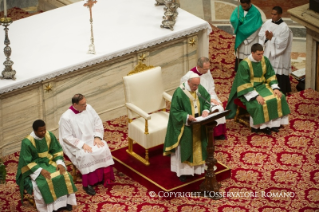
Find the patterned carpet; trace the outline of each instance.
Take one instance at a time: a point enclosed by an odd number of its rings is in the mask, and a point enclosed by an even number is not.
[[[75,183],[79,191],[76,193],[78,204],[73,211],[157,211],[161,212],[168,211],[222,211],[226,212],[241,211],[296,211],[319,212],[319,97],[319,93],[309,89],[299,93],[294,89],[294,93],[287,98],[291,110],[290,119],[290,124],[271,136],[260,134],[252,134],[248,128],[231,120],[227,120],[228,140],[216,142],[216,159],[232,168],[232,178],[222,182],[222,186],[220,190],[225,197],[217,201],[208,198],[185,195],[186,197],[166,198],[152,192],[122,173],[115,171],[116,179],[115,183],[106,188],[101,185],[98,186],[97,193],[94,197],[89,196],[83,191],[80,180]],[[233,71],[234,59],[232,52],[233,48],[233,37],[213,26],[214,31],[210,36],[210,52],[213,65],[212,72],[216,85],[216,89],[221,100],[226,104],[234,75]],[[21,206],[18,187],[15,183],[15,176],[17,167],[18,153],[3,157],[8,172],[6,184],[0,184],[0,211],[37,211],[27,202]],[[127,145],[127,120],[126,115],[118,118],[104,123],[105,131],[105,139],[112,150]],[[292,81],[292,88],[296,86],[296,81]],[[164,175],[162,180],[167,180]]]

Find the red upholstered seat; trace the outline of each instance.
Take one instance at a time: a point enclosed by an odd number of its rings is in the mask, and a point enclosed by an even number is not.
[[[246,106],[242,103],[240,99],[236,98],[234,101],[235,105],[237,105],[237,109],[236,114],[234,118],[235,122],[238,122],[243,124],[247,126],[248,127],[250,127],[249,120],[249,115],[247,111]]]
[[[246,106],[242,103],[240,99],[236,98],[234,101],[235,104],[240,107],[246,110]]]

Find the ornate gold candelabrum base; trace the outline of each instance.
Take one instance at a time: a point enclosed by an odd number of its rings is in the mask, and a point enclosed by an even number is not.
[[[176,1],[174,0],[164,0],[165,5],[164,10],[165,11],[164,14],[163,18],[162,25],[160,25],[161,28],[165,28],[169,29],[173,31],[175,29],[173,28],[176,22],[177,21],[175,21],[178,14],[177,11],[176,11],[179,6],[179,4],[174,2]]]
[[[156,1],[155,6],[165,5],[164,0],[154,0]]]
[[[16,71],[12,69],[14,62],[10,60],[11,52],[10,41],[8,35],[8,30],[9,30],[8,26],[12,23],[12,19],[8,17],[4,17],[0,18],[0,24],[4,26],[5,36],[4,45],[5,43],[4,52],[6,59],[4,63],[5,68],[2,72],[2,79],[16,79],[15,77]]]

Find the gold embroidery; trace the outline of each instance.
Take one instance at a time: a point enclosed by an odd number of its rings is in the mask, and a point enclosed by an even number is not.
[[[281,98],[276,97],[277,99],[277,105],[278,117],[282,117],[283,115],[282,111],[282,107]]]
[[[181,131],[178,137],[178,141],[173,145],[170,147],[166,147],[165,151],[169,151],[177,147],[179,144],[181,137],[183,134],[185,125],[183,125],[181,129]],[[163,155],[165,156],[171,154],[169,153],[164,153]]]
[[[263,106],[263,109],[265,122],[268,122],[269,120],[269,114],[268,109],[266,101],[262,106]]]
[[[252,83],[247,83],[245,84],[244,84],[238,87],[237,90],[238,93],[248,88],[254,87],[250,84]]]
[[[45,178],[49,187],[49,189],[54,201],[57,199],[54,188],[52,180],[52,177],[50,180],[46,178]]]
[[[276,75],[273,76],[268,78],[267,81],[268,85],[271,81],[276,80],[277,80]]]
[[[201,116],[201,112],[199,99],[197,97],[196,101],[197,99],[198,112],[198,116]],[[195,94],[195,96],[196,96],[196,95]]]
[[[67,188],[68,192],[68,194],[70,194],[74,193],[73,187],[71,182],[69,174],[68,174],[66,170],[64,174],[63,174]]]
[[[199,124],[194,124],[193,127],[193,164],[196,165],[201,165],[199,164],[203,161],[202,154],[201,137],[201,125]]]
[[[51,179],[56,177],[60,175],[60,171],[55,171],[57,172],[54,172],[50,174],[51,178]]]
[[[282,117],[283,116],[282,113],[282,107],[281,98],[279,98],[274,95],[274,91],[272,90],[268,84],[267,83],[266,88],[272,93],[272,97],[275,98],[276,98],[277,102],[277,107],[278,117]]]
[[[26,138],[30,141],[35,148],[36,148],[36,146],[34,138],[30,135],[29,134]]]
[[[47,157],[48,153],[48,151],[42,153],[38,153],[38,157],[42,158]]]
[[[190,99],[189,98],[190,101],[192,113],[192,116],[195,116],[195,111],[193,101]],[[187,121],[188,121],[188,120],[187,119]]]
[[[266,58],[262,57],[261,63],[263,74],[263,76],[265,76],[267,69],[265,61],[265,59]]]
[[[47,131],[45,135],[45,138],[47,143],[48,151],[50,149],[51,139],[49,132]]]
[[[63,151],[59,152],[58,152],[53,155],[53,159],[54,158],[58,156],[63,156]]]
[[[253,81],[256,82],[264,82],[265,80],[265,78],[263,77],[254,77]]]
[[[50,160],[49,163],[51,165],[55,167],[57,167],[57,165],[55,161]]]
[[[22,174],[26,172],[27,171],[31,170],[33,167],[37,165],[37,163],[33,162],[32,162],[27,165],[23,167],[22,168],[21,170]]]
[[[254,85],[254,73],[251,61],[247,58],[245,58],[244,61],[246,61],[249,67],[250,71],[250,80],[253,87]]]

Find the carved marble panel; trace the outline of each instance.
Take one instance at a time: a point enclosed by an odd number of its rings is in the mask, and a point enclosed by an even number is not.
[[[1,120],[0,125],[0,150],[1,155],[6,155],[20,150],[20,144],[22,139],[32,131],[32,122],[40,118],[46,122],[47,130],[51,131],[58,137],[59,120],[62,114],[70,107],[72,96],[77,93],[81,93],[86,96],[87,102],[93,106],[103,121],[109,120],[126,114],[125,99],[123,87],[123,76],[127,75],[137,64],[142,57],[144,64],[155,66],[161,66],[163,73],[163,81],[165,89],[168,93],[172,94],[179,85],[180,78],[191,68],[195,66],[197,58],[198,38],[196,33],[185,37],[160,44],[107,61],[87,67],[29,86],[0,95],[0,116]]]

